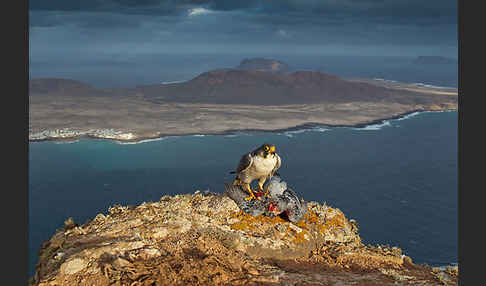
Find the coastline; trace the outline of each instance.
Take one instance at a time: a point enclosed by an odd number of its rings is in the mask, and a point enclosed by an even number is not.
[[[257,132],[266,133],[281,133],[310,130],[317,128],[364,128],[375,125],[380,125],[392,120],[400,120],[408,118],[412,114],[417,114],[429,112],[451,112],[459,110],[457,109],[446,109],[439,110],[415,109],[388,117],[352,124],[325,124],[317,122],[307,122],[294,126],[290,126],[286,128],[270,129],[256,129],[252,128],[238,129],[230,129],[220,132],[176,133],[158,133],[154,132],[154,136],[138,135],[134,132],[115,131],[112,129],[93,129],[83,132],[77,130],[62,136],[47,136],[40,138],[31,138],[32,134],[29,134],[28,143],[43,142],[56,142],[73,143],[83,139],[93,139],[110,140],[122,144],[137,144],[154,141],[163,140],[170,137],[193,136],[220,135],[220,136],[237,135],[243,133],[253,133]],[[62,128],[62,133],[69,132],[69,128]],[[55,130],[45,130],[42,132],[55,133]],[[103,136],[108,130],[111,134]]]

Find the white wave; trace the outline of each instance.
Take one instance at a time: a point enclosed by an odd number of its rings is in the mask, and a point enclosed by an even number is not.
[[[323,132],[331,130],[329,128],[319,127],[313,127],[311,128],[307,128],[290,131],[287,131],[282,133],[278,133],[279,135],[283,135],[291,138],[296,134],[298,134],[306,132]]]
[[[427,113],[435,113],[452,112],[457,112],[457,110],[441,110],[435,111],[429,110],[431,111],[417,111],[406,115],[395,120],[399,121],[411,118],[412,117],[416,116],[420,114]]]
[[[423,87],[436,89],[451,88],[451,87],[438,86],[434,85],[427,84],[423,83],[413,83],[412,85],[418,86],[419,87]]]
[[[192,17],[193,16],[201,15],[205,15],[210,14],[215,12],[213,11],[205,8],[199,7],[198,8],[194,8],[190,9],[188,15]]]
[[[408,119],[415,116],[421,114],[419,113],[423,113],[418,111],[416,112],[414,112],[406,115],[400,118],[399,118],[395,120],[399,121],[403,120]]]
[[[286,136],[290,138],[293,138],[294,137],[293,134],[286,132],[282,133],[278,133],[278,135],[282,135]]]
[[[376,81],[391,82],[395,83],[398,81],[394,80],[389,80],[381,78],[374,78],[372,79]]]
[[[117,144],[125,145],[129,145],[145,143],[150,142],[159,141],[167,139],[166,137],[160,137],[158,138],[146,139],[138,141],[130,142],[126,142],[116,141]]]
[[[440,110],[438,111],[424,111],[424,113],[436,113],[451,112],[457,112],[457,110]]]
[[[74,140],[72,141],[54,141],[55,144],[70,144],[75,143],[81,141],[79,140]]]
[[[303,129],[299,130],[289,131],[283,132],[283,135],[290,137],[293,137],[294,134],[298,134],[306,132],[311,131],[311,129]]]
[[[386,119],[383,123],[377,124],[373,124],[362,127],[354,127],[351,129],[355,130],[366,131],[374,130],[378,130],[382,129],[382,128],[387,126],[391,126],[391,123],[387,120]]]
[[[204,137],[208,135],[200,134],[194,134],[191,136],[198,137]]]
[[[251,133],[253,132],[248,132],[236,131],[238,132],[233,132],[235,133],[227,136],[248,136],[255,135]]]
[[[332,129],[321,127],[316,127],[312,130],[318,132],[323,132],[331,130]]]
[[[186,80],[179,80],[175,81],[165,81],[160,83],[165,85],[167,84],[182,83],[188,81]]]
[[[384,122],[380,124],[376,124],[368,125],[364,127],[356,128],[351,128],[354,130],[379,130],[386,126],[390,126],[399,127],[399,125],[393,125],[392,126],[391,121],[400,121],[411,118],[424,113],[429,113],[450,112],[456,112],[456,110],[442,110],[438,111],[417,111],[396,119],[385,120]]]

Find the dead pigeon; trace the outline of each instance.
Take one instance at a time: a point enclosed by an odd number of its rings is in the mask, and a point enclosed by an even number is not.
[[[249,214],[253,216],[257,216],[261,214],[265,214],[268,210],[268,205],[266,200],[253,199],[254,200],[246,200],[247,194],[246,190],[240,185],[232,185],[225,183],[226,193],[231,199],[233,199],[240,209]]]
[[[297,222],[301,220],[304,216],[307,210],[307,204],[303,200],[301,201],[293,190],[287,187],[287,183],[278,176],[273,176],[270,180],[265,183],[263,188],[266,193],[268,192],[269,210],[275,214],[286,214],[287,218],[292,222]]]
[[[298,222],[303,218],[307,210],[307,205],[303,200],[301,201],[293,190],[287,187],[287,183],[278,176],[274,176],[264,184],[263,188],[264,192],[269,194],[267,198],[263,197],[263,192],[260,194],[254,194],[260,199],[246,200],[246,191],[243,187],[236,185],[225,184],[226,190],[226,194],[232,199],[233,199],[240,209],[249,214],[255,216],[259,215],[274,216],[280,216],[285,217],[292,222]]]

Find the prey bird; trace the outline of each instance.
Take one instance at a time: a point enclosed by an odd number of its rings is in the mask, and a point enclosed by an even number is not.
[[[259,191],[263,192],[263,185],[268,178],[272,178],[276,173],[276,172],[281,166],[281,159],[277,153],[275,145],[266,143],[251,152],[244,154],[241,158],[235,172],[231,172],[232,174],[236,173],[236,177],[233,183],[234,186],[238,185],[244,187],[251,195],[244,200],[257,199],[250,187],[251,182],[256,179],[258,179]],[[269,193],[265,193],[265,197],[267,197]]]
[[[292,222],[296,223],[303,219],[308,209],[307,203],[303,199],[299,199],[296,193],[292,189],[288,187],[286,182],[281,179],[277,174],[264,183],[263,188],[269,196],[260,200],[245,200],[248,192],[240,186],[236,186],[226,183],[225,184],[226,191],[225,192],[238,206],[243,211],[253,216],[263,215],[270,217],[281,216],[281,218],[286,219]]]
[[[284,212],[290,222],[297,222],[301,220],[304,216],[307,210],[307,203],[299,199],[297,195],[292,189],[288,187],[286,182],[281,179],[280,176],[274,176],[269,180],[265,183],[263,187],[267,194],[269,198],[269,202],[268,211],[274,215],[279,215]]]

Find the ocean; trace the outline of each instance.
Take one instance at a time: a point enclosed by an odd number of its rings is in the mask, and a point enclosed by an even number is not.
[[[279,60],[289,65],[291,71],[298,70],[309,70],[325,72],[347,78],[380,78],[409,83],[421,83],[439,86],[458,87],[458,64],[419,64],[415,62],[416,57],[408,56],[365,56],[310,54],[296,52],[292,54],[286,54],[276,51],[272,53],[264,54],[223,54],[219,53],[209,54],[201,54],[193,53],[185,55],[161,54],[149,54],[144,57],[137,57],[137,61],[129,64],[112,62],[104,65],[85,62],[73,64],[65,63],[66,67],[61,68],[49,62],[35,61],[29,62],[30,77],[54,77],[69,78],[83,81],[98,87],[134,87],[138,85],[185,81],[193,78],[204,72],[213,69],[237,67],[243,58],[261,57]]]
[[[228,135],[205,135],[170,137],[137,144],[122,144],[108,140],[84,139],[71,143],[47,142],[29,142],[29,276],[33,275],[39,247],[43,241],[49,239],[69,216],[76,222],[83,223],[101,213],[107,214],[109,207],[115,205],[137,205],[143,202],[158,201],[162,196],[208,190],[220,193],[224,191],[224,182],[231,182],[234,176],[228,173],[235,169],[241,155],[266,142],[275,144],[282,159],[281,176],[298,195],[308,201],[317,201],[342,210],[348,219],[354,219],[358,222],[360,235],[366,244],[386,244],[399,247],[417,263],[426,263],[433,266],[447,265],[458,261],[457,200],[458,195],[457,138],[458,115],[456,111],[414,113],[404,118],[391,120],[362,128],[332,127],[323,126],[310,129],[285,132],[257,132]]]

